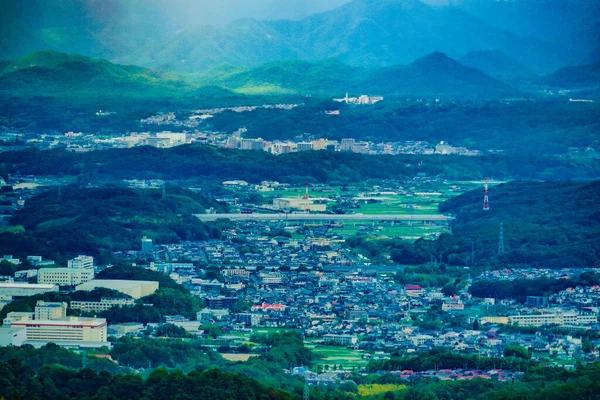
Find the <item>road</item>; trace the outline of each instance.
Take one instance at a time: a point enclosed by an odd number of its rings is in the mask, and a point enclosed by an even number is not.
[[[223,214],[195,214],[202,221],[214,221],[218,219],[227,219],[235,221],[274,221],[278,220],[301,221],[415,221],[420,222],[424,221],[439,222],[448,222],[454,219],[454,217],[437,214],[424,214],[420,215],[398,214],[315,214],[293,213],[287,214],[283,213],[275,214],[239,214],[225,213]]]

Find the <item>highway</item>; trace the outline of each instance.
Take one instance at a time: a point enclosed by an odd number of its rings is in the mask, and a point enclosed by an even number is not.
[[[455,218],[450,216],[437,214],[424,214],[420,215],[398,214],[312,214],[298,213],[258,214],[224,213],[222,214],[195,214],[199,219],[206,222],[213,221],[220,219],[228,219],[234,221],[274,221],[278,220],[301,221],[412,221],[421,222],[425,221],[436,222],[448,222]]]

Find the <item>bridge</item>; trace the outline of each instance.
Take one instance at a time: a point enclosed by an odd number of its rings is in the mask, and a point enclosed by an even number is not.
[[[454,217],[440,214],[323,214],[289,213],[262,214],[220,213],[222,214],[196,214],[196,217],[205,222],[215,221],[218,219],[228,219],[234,221],[276,221],[280,220],[295,221],[387,221],[410,222],[448,222],[455,219]]]

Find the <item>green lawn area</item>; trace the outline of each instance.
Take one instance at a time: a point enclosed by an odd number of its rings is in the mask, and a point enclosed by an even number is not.
[[[307,339],[305,342],[305,346],[313,351],[314,354],[321,357],[317,359],[315,364],[324,366],[328,365],[330,369],[334,365],[338,366],[341,365],[343,370],[351,370],[354,368],[358,369],[367,365],[367,360],[361,358],[365,351],[359,350],[352,350],[344,347],[332,346],[326,346],[318,344],[319,340]]]
[[[437,225],[425,225],[421,223],[415,223],[410,226],[408,224],[398,223],[392,226],[391,224],[377,224],[373,227],[372,222],[366,221],[357,221],[357,224],[348,224],[338,228],[333,228],[333,231],[344,236],[353,236],[360,232],[362,232],[373,237],[380,237],[384,236],[391,237],[401,237],[410,240],[430,235],[435,235],[447,231],[447,228]],[[362,225],[366,228],[361,229]]]

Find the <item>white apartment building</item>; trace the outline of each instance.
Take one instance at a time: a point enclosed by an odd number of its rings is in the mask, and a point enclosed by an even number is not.
[[[61,286],[73,286],[82,284],[91,280],[94,278],[94,268],[88,268],[83,269],[75,268],[41,268],[38,273],[38,283],[45,284],[55,284]]]
[[[70,260],[68,260],[68,268],[82,269],[93,268],[94,266],[94,259],[90,256],[80,255],[75,258]]]
[[[574,312],[564,312],[566,313],[543,314],[516,315],[508,317],[508,323],[523,326],[530,326],[539,327],[547,325],[566,325],[571,326],[575,325],[580,326],[598,323],[598,317],[594,314],[581,314]]]
[[[60,286],[73,286],[82,284],[91,280],[94,278],[94,261],[93,257],[81,255],[68,261],[68,268],[40,268],[38,275],[38,283],[47,284],[56,284]]]
[[[111,308],[116,307],[130,306],[134,304],[134,299],[128,298],[102,298],[100,302],[86,301],[72,301],[69,306],[74,310],[80,310],[84,312],[99,312],[107,310]]]
[[[50,302],[38,301],[36,304],[34,315],[35,320],[56,320],[66,318],[67,302]]]

